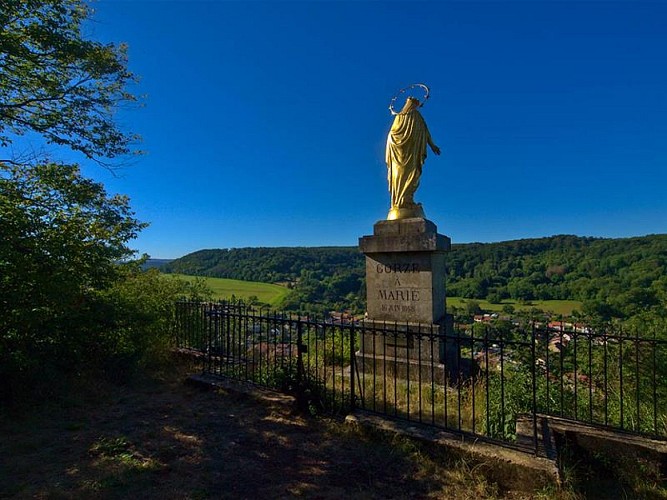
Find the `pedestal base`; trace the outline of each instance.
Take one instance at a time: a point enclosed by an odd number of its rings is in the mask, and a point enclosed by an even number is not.
[[[445,364],[431,360],[426,361],[422,360],[369,354],[358,351],[356,355],[357,368],[359,372],[359,380],[363,385],[365,381],[371,381],[376,385],[383,380],[387,383],[394,384],[394,379],[415,381],[424,384],[445,385],[447,381]]]
[[[417,381],[439,385],[456,380],[460,377],[460,348],[451,341],[453,330],[453,317],[447,314],[442,322],[430,325],[409,323],[399,324],[367,320],[359,331],[360,339],[360,350],[355,353],[359,375],[362,380],[372,380],[376,382],[383,380],[399,379]]]

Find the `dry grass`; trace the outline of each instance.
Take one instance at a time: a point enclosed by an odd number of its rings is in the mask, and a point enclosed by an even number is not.
[[[100,385],[78,393],[66,400],[0,414],[0,498],[289,498],[299,496],[322,498],[528,498],[523,492],[503,490],[480,473],[477,465],[444,455],[436,456],[404,438],[386,438],[354,428],[335,420],[308,418],[295,413],[293,408],[277,401],[259,400],[222,391],[205,391],[182,383],[190,367],[179,364],[168,372],[141,379],[129,386]],[[560,492],[540,492],[542,498],[569,498],[571,494]]]

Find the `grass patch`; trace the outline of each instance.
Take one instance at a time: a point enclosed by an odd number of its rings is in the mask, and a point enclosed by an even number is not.
[[[224,299],[228,299],[233,296],[239,299],[248,300],[254,297],[260,302],[274,306],[279,305],[283,298],[289,293],[289,289],[282,286],[268,283],[255,282],[221,278],[205,277],[200,277],[177,274],[166,274],[169,276],[189,281],[193,281],[197,279],[203,279],[205,283],[211,290],[213,294],[213,298],[217,300]]]
[[[153,458],[143,456],[127,438],[123,436],[113,438],[99,438],[89,449],[91,456],[96,456],[103,462],[108,462],[113,463],[125,469],[138,471],[159,469],[160,464]]]
[[[447,305],[450,307],[465,308],[467,303],[471,301],[477,302],[482,310],[492,312],[501,312],[505,306],[509,305],[513,307],[515,311],[528,311],[534,308],[560,315],[569,316],[576,310],[581,310],[582,304],[580,301],[570,300],[535,300],[527,302],[523,302],[507,299],[497,304],[491,303],[486,300],[480,299],[468,299],[460,297],[447,297]]]

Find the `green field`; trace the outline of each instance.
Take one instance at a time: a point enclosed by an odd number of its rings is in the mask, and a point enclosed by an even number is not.
[[[474,301],[478,303],[483,311],[501,312],[504,306],[509,305],[513,306],[516,311],[530,310],[534,308],[553,313],[568,316],[572,314],[573,310],[580,310],[582,305],[580,301],[568,300],[543,300],[545,301],[536,300],[525,303],[509,300],[504,300],[499,304],[493,304],[481,299],[467,299],[459,297],[447,297],[447,305],[460,308],[465,308],[468,301]]]
[[[276,306],[289,291],[288,289],[282,286],[266,283],[254,282],[220,278],[205,277],[201,277],[212,291],[214,299],[227,299],[233,296],[240,299],[247,300],[251,297],[255,296],[260,302]],[[190,281],[197,279],[197,277],[177,274],[169,274],[166,276],[171,276]]]
[[[255,295],[260,302],[274,306],[278,306],[283,298],[290,290],[282,286],[267,283],[255,282],[221,278],[201,277],[212,291],[214,300],[227,299],[233,297],[246,300]],[[481,299],[467,299],[459,297],[447,297],[447,305],[451,307],[465,308],[468,301],[476,301],[483,311],[500,312],[506,304],[513,306],[516,311],[523,311],[535,308],[556,314],[571,315],[573,310],[581,309],[581,302],[569,300],[536,300],[525,303],[509,300],[504,300],[499,304],[493,304]],[[198,277],[176,274],[167,274],[167,275],[191,281]]]

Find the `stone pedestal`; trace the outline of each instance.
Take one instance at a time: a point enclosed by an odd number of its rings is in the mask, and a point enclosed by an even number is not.
[[[392,321],[430,324],[440,322],[445,314],[445,291],[444,284],[445,274],[444,255],[450,248],[450,239],[438,233],[435,224],[425,219],[415,218],[390,221],[380,221],[374,225],[374,236],[364,236],[359,240],[360,249],[366,256],[367,306],[367,315],[369,319],[381,321]]]
[[[364,371],[389,369],[401,378],[425,380],[444,380],[444,333],[447,329],[444,254],[450,249],[450,238],[437,233],[435,224],[423,218],[404,219],[380,221],[374,225],[374,235],[360,238],[359,243],[360,249],[366,255],[367,323],[370,327],[371,335],[365,334],[357,358],[359,365]]]

